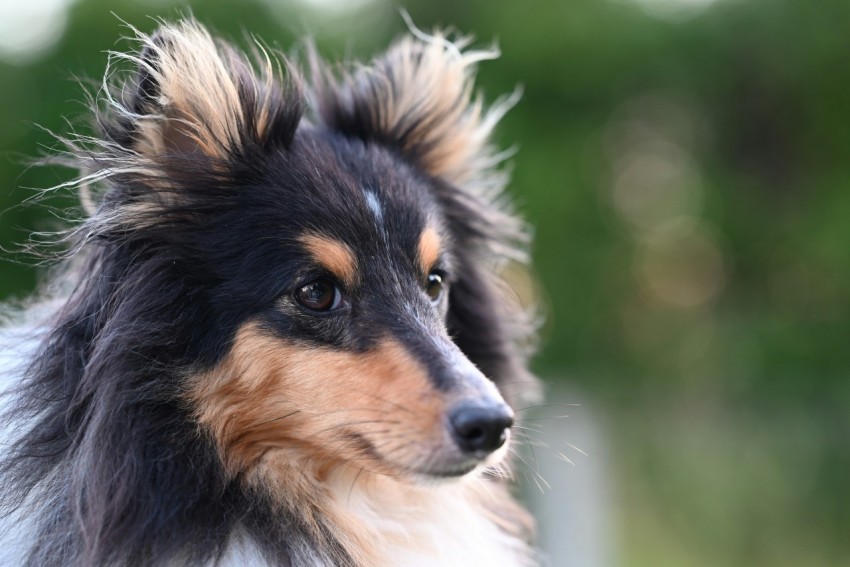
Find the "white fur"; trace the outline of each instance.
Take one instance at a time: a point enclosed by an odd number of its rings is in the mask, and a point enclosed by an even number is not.
[[[375,193],[370,190],[364,190],[364,195],[368,206],[373,214],[376,223],[379,228],[383,228],[383,212],[382,207]]]
[[[473,475],[462,479],[443,482],[430,486],[414,486],[400,483],[390,478],[377,475],[362,475],[357,479],[349,473],[331,480],[330,489],[337,513],[349,517],[353,525],[358,525],[376,553],[373,565],[377,567],[403,566],[408,567],[461,567],[484,564],[489,567],[516,567],[529,565],[527,548],[525,544],[501,531],[487,515],[482,503],[488,499],[488,482]]]
[[[10,391],[20,382],[23,370],[38,345],[38,329],[32,322],[16,320],[17,326],[0,327],[0,414],[4,414],[14,402],[14,395]],[[34,532],[32,503],[30,499],[8,516],[0,516],[0,565],[5,566],[20,565],[24,563],[25,555],[31,544],[31,536]],[[7,451],[21,432],[21,424],[8,423],[4,419],[0,423],[0,450]]]
[[[356,533],[349,531],[348,536],[369,543],[364,567],[467,567],[479,565],[490,567],[530,567],[538,563],[525,543],[507,534],[497,527],[480,504],[490,489],[489,482],[475,476],[423,486],[404,484],[387,477],[367,473],[358,475],[356,470],[338,474],[331,478],[328,487],[332,513],[354,529]],[[224,567],[267,566],[258,547],[246,538],[236,537],[219,565]],[[317,559],[316,567],[325,565]]]

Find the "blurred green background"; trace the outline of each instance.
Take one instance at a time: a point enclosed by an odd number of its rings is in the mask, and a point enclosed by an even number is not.
[[[705,566],[850,566],[850,48],[850,2],[843,0],[587,0],[520,2],[513,0],[403,2],[417,26],[453,25],[485,44],[498,39],[503,58],[482,65],[479,84],[488,101],[523,84],[524,99],[504,120],[497,139],[504,148],[516,144],[511,195],[535,229],[534,255],[546,320],[536,368],[562,402],[579,404],[562,420],[563,405],[547,406],[527,433],[550,446],[534,449],[573,460],[543,475],[552,485],[586,486],[595,496],[583,504],[554,489],[544,497],[577,521],[593,523],[592,540],[576,543],[599,553],[553,553],[552,565]],[[405,29],[397,4],[383,0],[200,1],[191,3],[88,0],[1,0],[0,5],[0,221],[0,245],[11,250],[33,230],[49,230],[59,223],[46,207],[19,205],[36,191],[68,179],[69,171],[26,167],[26,160],[56,145],[38,125],[59,133],[86,118],[82,92],[73,77],[101,78],[108,49],[128,49],[118,17],[149,32],[156,24],[146,16],[173,17],[188,7],[202,21],[227,36],[241,39],[245,29],[285,49],[309,33],[330,58],[370,56]],[[36,286],[37,273],[28,257],[6,252],[0,262],[0,299],[25,297]],[[559,514],[541,513],[550,548],[560,529],[567,539],[572,529]],[[595,431],[583,454],[572,447],[571,428]],[[50,204],[68,207],[74,199],[58,196]],[[535,464],[530,458],[524,476],[533,481]]]

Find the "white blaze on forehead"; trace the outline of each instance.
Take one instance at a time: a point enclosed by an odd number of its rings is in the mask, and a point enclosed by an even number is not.
[[[364,194],[366,202],[374,216],[378,226],[382,228],[383,222],[383,213],[381,205],[375,193],[371,190],[365,189]]]

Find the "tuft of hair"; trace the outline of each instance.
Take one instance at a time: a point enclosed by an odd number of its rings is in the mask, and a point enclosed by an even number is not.
[[[478,62],[499,57],[498,49],[464,51],[470,42],[469,38],[459,38],[453,42],[439,31],[429,36],[415,29],[416,37],[405,36],[369,65],[342,72],[338,78],[313,56],[317,111],[326,125],[341,132],[393,146],[430,174],[463,185],[475,180],[497,163],[489,141],[494,125],[517,100],[518,92],[485,110],[481,95],[473,95],[476,67]]]
[[[506,112],[519,100],[519,89],[486,108],[481,95],[473,91],[478,62],[499,57],[499,49],[466,50],[471,41],[469,37],[451,38],[439,30],[430,35],[412,27],[413,36],[404,36],[368,65],[350,65],[337,69],[324,64],[313,49],[310,53],[312,76],[312,101],[320,123],[345,135],[388,146],[426,173],[461,188],[479,192],[482,197],[498,201],[508,179],[497,166],[512,152],[500,152],[490,143],[493,129]]]
[[[212,158],[222,159],[273,146],[289,146],[301,116],[300,96],[293,96],[285,90],[298,90],[297,83],[285,80],[280,58],[273,57],[259,41],[255,44],[253,61],[224,42],[214,39],[206,29],[193,20],[185,20],[175,24],[162,24],[154,35],[147,36],[132,28],[143,48],[138,55],[113,52],[113,57],[133,62],[138,68],[137,76],[120,91],[131,96],[120,104],[111,96],[108,101],[110,109],[125,119],[115,134],[131,135],[133,148],[142,155],[152,157],[174,151],[205,155]]]
[[[102,87],[97,96],[91,96],[96,123],[97,136],[58,137],[68,149],[67,155],[46,161],[78,168],[82,174],[75,180],[57,188],[78,187],[84,208],[90,217],[79,234],[88,237],[162,224],[162,210],[170,210],[175,204],[188,202],[187,189],[192,186],[224,187],[237,174],[232,168],[251,163],[277,149],[288,149],[303,116],[304,100],[300,76],[283,57],[256,40],[249,55],[212,36],[207,29],[191,18],[174,23],[161,22],[156,32],[150,36],[128,25],[139,48],[134,52],[110,51]],[[130,73],[121,72],[128,64],[135,69]],[[100,189],[101,196],[91,195],[92,188]]]

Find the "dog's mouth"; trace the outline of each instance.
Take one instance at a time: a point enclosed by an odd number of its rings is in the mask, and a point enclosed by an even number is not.
[[[479,463],[477,462],[458,467],[443,469],[437,469],[425,471],[416,471],[421,475],[426,477],[443,478],[455,478],[464,476],[474,471],[478,467]]]
[[[504,458],[508,450],[510,434],[506,429],[499,445],[492,450],[471,452],[462,448],[453,440],[446,439],[431,451],[420,455],[417,463],[405,465],[398,463],[390,466],[403,470],[406,475],[427,483],[430,480],[448,480],[464,477],[482,469],[499,464]]]

